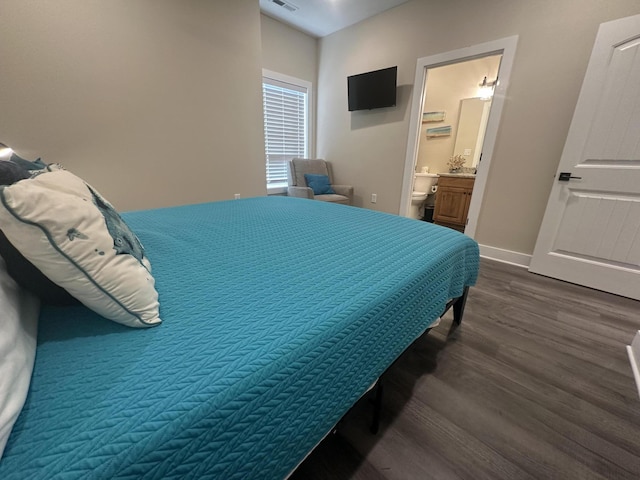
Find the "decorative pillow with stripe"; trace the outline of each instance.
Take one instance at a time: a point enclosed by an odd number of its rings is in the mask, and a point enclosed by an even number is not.
[[[148,327],[160,323],[158,297],[151,272],[151,267],[141,244],[112,206],[94,189],[69,171],[53,168],[39,172],[31,178],[0,188],[0,224],[5,235],[15,248],[47,277],[85,305],[106,318],[131,327]]]
[[[71,305],[80,303],[65,290],[51,281],[22,255],[8,240],[2,231],[2,227],[0,223],[0,256],[6,261],[6,268],[10,276],[23,288],[30,291],[38,296],[43,304],[56,305]],[[32,161],[25,160],[13,154],[10,159],[0,161],[0,185],[11,185],[21,180],[28,179],[44,170],[59,169],[56,165],[48,166],[39,159]]]

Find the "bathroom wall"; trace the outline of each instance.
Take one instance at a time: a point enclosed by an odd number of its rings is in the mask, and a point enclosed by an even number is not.
[[[443,173],[448,171],[447,161],[453,154],[457,131],[462,99],[467,98],[477,97],[480,82],[486,75],[489,82],[497,77],[501,55],[497,55],[428,70],[423,112],[443,111],[447,113],[443,122],[423,123],[421,127],[417,164],[417,171],[421,171],[421,167],[428,166],[431,173]],[[451,136],[426,138],[426,128],[441,127],[451,125]],[[470,166],[471,159],[469,159],[466,166]]]

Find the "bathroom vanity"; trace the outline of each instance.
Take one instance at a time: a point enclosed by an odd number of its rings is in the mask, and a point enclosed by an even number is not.
[[[475,175],[471,174],[448,174],[439,174],[438,187],[436,194],[435,207],[433,218],[434,223],[440,225],[445,226],[463,232],[467,223],[467,219],[472,192],[475,180]]]

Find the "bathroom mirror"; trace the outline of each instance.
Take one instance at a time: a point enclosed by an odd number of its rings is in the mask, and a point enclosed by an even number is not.
[[[491,105],[491,100],[483,100],[478,97],[476,98],[466,98],[461,100],[461,106],[454,148],[452,155],[462,155],[466,160],[464,167],[476,168],[480,158],[484,138]]]

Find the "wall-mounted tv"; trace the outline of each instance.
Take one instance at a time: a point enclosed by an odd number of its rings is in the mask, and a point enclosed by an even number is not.
[[[395,106],[396,100],[397,66],[387,68],[360,74],[347,77],[348,97],[348,111],[365,110]]]

